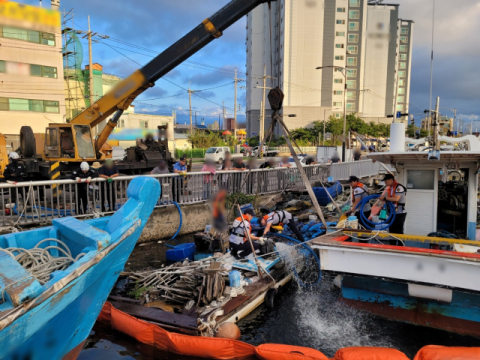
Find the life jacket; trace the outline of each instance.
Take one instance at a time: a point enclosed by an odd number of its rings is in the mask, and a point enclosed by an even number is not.
[[[407,188],[401,184],[395,181],[393,185],[391,187],[390,185],[389,197],[393,197],[395,195],[397,187],[400,186],[404,189],[405,193],[406,196],[407,192]],[[405,207],[405,205],[407,204],[403,203],[394,202],[395,206],[401,206]]]
[[[247,237],[246,236],[245,231],[251,232],[251,226],[249,221],[247,217],[247,215],[243,215],[243,219],[245,220],[245,224],[247,228],[246,230],[244,227],[244,221],[242,221],[242,217],[239,217],[234,220],[239,222],[239,224],[233,228],[232,227],[231,234],[232,235],[233,235],[244,238],[243,242],[247,241]],[[243,229],[243,234],[238,231],[238,229]]]
[[[283,226],[283,221],[286,217],[285,212],[284,210],[280,211],[275,211],[264,216],[263,218],[267,223],[269,218],[272,218],[272,221],[275,215],[278,215],[279,217],[279,224],[275,224],[278,225]]]
[[[359,194],[362,195],[363,193],[367,193],[368,195],[368,187],[365,185],[361,183],[357,182],[357,184],[352,190],[352,201],[355,201],[355,196],[354,192],[356,188],[360,188],[364,191],[363,192]]]

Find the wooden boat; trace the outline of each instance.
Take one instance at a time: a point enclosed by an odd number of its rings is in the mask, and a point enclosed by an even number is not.
[[[53,220],[52,226],[34,230],[9,234],[0,237],[0,336],[1,359],[76,359],[108,296],[136,243],[160,195],[160,186],[158,181],[145,177],[138,177],[131,181],[127,191],[128,202],[111,217],[82,221],[69,217]],[[16,255],[21,252],[18,248],[34,251],[47,251],[52,258],[58,258],[62,252],[69,252],[74,259],[83,254],[63,270],[52,272],[43,285],[38,278],[21,266],[11,254]],[[67,249],[59,250],[61,242],[66,245]],[[33,250],[38,243],[39,248]]]

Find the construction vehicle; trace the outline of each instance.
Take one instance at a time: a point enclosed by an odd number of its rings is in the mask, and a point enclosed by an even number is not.
[[[222,32],[259,5],[272,0],[233,0],[211,17],[206,19],[195,28],[144,66],[119,83],[109,92],[66,124],[50,124],[44,134],[34,134],[31,128],[26,126],[22,127],[20,135],[20,147],[21,159],[27,170],[30,180],[55,179],[66,176],[83,161],[91,162],[103,160],[110,155],[111,149],[106,148],[106,142],[124,111],[131,105],[135,98],[154,85],[156,81],[214,40],[222,36]],[[135,148],[135,153],[128,148],[126,160],[116,165],[121,173],[137,173],[148,170],[157,165],[161,153],[168,154],[168,145],[165,149],[166,141],[159,140],[158,145],[151,143],[140,149]],[[92,134],[92,129],[113,114],[114,114],[96,139]],[[4,142],[0,138],[0,164],[5,163],[7,151]]]

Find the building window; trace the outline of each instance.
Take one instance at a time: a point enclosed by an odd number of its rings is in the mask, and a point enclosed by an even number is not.
[[[344,44],[335,44],[335,48],[344,48]]]
[[[51,78],[57,79],[57,69],[56,67],[52,67],[39,65],[30,65],[30,75],[33,76]]]
[[[346,106],[346,110],[349,111],[354,111],[356,110],[356,106],[355,103],[347,103]]]
[[[399,77],[406,77],[406,71],[399,71],[398,74]]]
[[[405,80],[403,79],[399,79],[398,82],[399,86],[405,86]]]
[[[342,117],[342,113],[335,113],[334,116],[336,118],[341,118]]]
[[[0,60],[0,73],[6,73],[6,62],[2,60]]]
[[[400,52],[407,52],[408,50],[408,46],[406,45],[400,45]]]
[[[406,69],[406,63],[404,62],[400,62],[399,65],[400,69]]]
[[[144,129],[148,129],[148,121],[140,121],[140,128]]]
[[[398,94],[403,95],[405,94],[405,88],[398,88]]]
[[[343,83],[343,79],[334,79],[334,83],[338,84],[342,84]]]
[[[3,37],[13,39],[51,46],[55,46],[55,35],[50,33],[42,32],[31,30],[21,29],[13,27],[7,26],[3,26],[0,32]]]
[[[337,12],[341,13],[345,13],[345,8],[337,8]]]
[[[347,47],[347,53],[350,54],[355,55],[353,54],[358,54],[358,46],[354,45],[350,45],[348,46]]]
[[[351,43],[358,43],[359,36],[357,35],[359,34],[349,34],[348,37],[348,42]]]
[[[409,29],[404,27],[402,28],[401,29],[401,35],[408,35],[409,31]]]
[[[408,43],[408,37],[406,36],[400,36],[400,42],[405,44]]]
[[[347,100],[356,100],[356,91],[347,91]]]
[[[59,113],[59,101],[34,100],[27,99],[7,98],[0,98],[0,111],[27,111],[38,112]]]
[[[357,66],[357,58],[355,57],[348,57],[347,60],[347,66]]]
[[[404,109],[404,105],[401,104],[397,104],[397,111],[403,111]]]
[[[346,86],[347,84],[347,89],[356,89],[356,85],[357,81],[355,80],[347,80]]]
[[[351,31],[359,31],[359,22],[349,22],[348,30]]]
[[[357,69],[348,69],[347,72],[347,77],[357,77]],[[348,81],[347,82],[348,84]]]
[[[399,58],[400,58],[401,61],[406,61],[407,59],[407,54],[400,54]]]
[[[360,11],[358,10],[349,10],[349,19],[359,19],[360,17]]]
[[[341,90],[334,90],[333,93],[335,95],[342,95],[343,93],[343,91]]]
[[[345,32],[336,32],[336,36],[343,37],[345,37]]]
[[[340,24],[345,24],[345,20],[338,19],[337,21],[336,19],[336,24],[342,25]]]
[[[398,96],[397,98],[397,102],[402,103],[404,102],[404,96]]]
[[[359,7],[360,5],[360,0],[350,0],[350,7]]]
[[[343,103],[341,102],[333,102],[333,106],[336,107],[338,106],[339,107],[343,106]]]
[[[344,56],[342,55],[336,55],[335,58],[335,60],[343,60],[344,58]]]

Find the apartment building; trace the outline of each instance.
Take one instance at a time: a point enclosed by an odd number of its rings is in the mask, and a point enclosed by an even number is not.
[[[308,127],[312,122],[327,119],[331,116],[342,117],[344,105],[347,113],[356,113],[367,121],[392,122],[386,117],[393,114],[397,96],[397,110],[408,113],[413,22],[398,18],[399,5],[387,5],[371,3],[366,0],[328,0],[306,1],[280,0],[271,5],[271,12],[266,4],[258,7],[247,16],[247,131],[250,136],[259,132],[261,103],[263,99],[264,70],[268,76],[265,81],[267,89],[278,86],[284,91],[283,114],[296,114],[295,118],[284,117],[289,128]],[[269,126],[271,110],[266,99],[265,129]]]
[[[0,132],[9,135],[18,135],[22,126],[31,126],[34,132],[43,133],[48,124],[65,122],[65,96],[63,78],[63,60],[62,56],[61,19],[58,9],[58,1],[52,1],[52,9],[40,8],[12,2],[3,2],[0,17]]]

